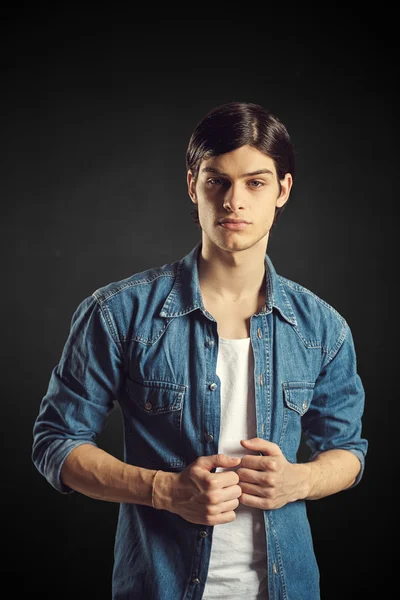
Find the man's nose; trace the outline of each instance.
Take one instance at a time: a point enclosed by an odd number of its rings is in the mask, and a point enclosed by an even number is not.
[[[243,202],[243,192],[241,193],[240,189],[238,184],[233,184],[225,191],[224,198],[224,205],[223,203],[224,208],[229,209],[233,212],[243,208],[244,203]]]

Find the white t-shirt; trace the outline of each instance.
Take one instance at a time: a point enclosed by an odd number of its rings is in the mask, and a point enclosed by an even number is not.
[[[264,519],[262,510],[248,507],[240,503],[236,511],[236,519],[232,522],[214,526],[210,562],[203,600],[268,600],[267,579],[267,560]],[[220,337],[217,364],[217,373],[221,382],[221,426],[218,452],[239,457],[249,454],[240,444],[240,439],[248,439],[257,436],[256,424],[254,388],[254,363],[250,338],[236,339],[225,339]]]

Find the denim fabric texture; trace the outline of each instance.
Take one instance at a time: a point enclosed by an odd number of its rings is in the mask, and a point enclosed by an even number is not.
[[[144,271],[100,288],[80,303],[73,315],[70,330],[58,364],[54,368],[33,429],[32,460],[37,469],[55,489],[64,495],[73,492],[60,480],[60,470],[68,454],[81,443],[94,444],[116,402],[120,405],[123,421],[125,462],[145,468],[179,472],[198,457],[217,453],[220,424],[219,379],[216,373],[218,346],[217,322],[204,308],[199,284],[198,257],[203,243],[199,242],[182,260]],[[302,286],[277,274],[268,253],[265,259],[266,302],[262,310],[250,318],[250,335],[254,358],[255,399],[258,437],[277,443],[289,462],[296,462],[303,432],[312,458],[322,451],[337,448],[349,450],[359,458],[361,469],[353,488],[362,478],[368,442],[361,436],[365,394],[357,369],[354,343],[348,323],[334,308]],[[201,600],[207,575],[213,527],[191,524],[175,514],[145,506],[125,503],[120,505],[116,534],[112,600]],[[319,575],[305,501],[296,501],[276,510],[264,511],[268,556],[269,600],[320,600]]]

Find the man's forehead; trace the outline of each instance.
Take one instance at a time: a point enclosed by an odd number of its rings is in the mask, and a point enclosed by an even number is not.
[[[262,173],[276,175],[276,170],[274,160],[266,154],[254,148],[246,147],[242,147],[234,151],[214,156],[208,157],[202,160],[200,166],[200,172],[207,173],[217,173],[223,175],[227,175],[240,172],[241,175],[258,174]]]
[[[270,165],[274,163],[273,159],[270,156],[256,148],[245,145],[247,146],[242,146],[229,152],[224,153],[214,156],[204,157],[202,164],[218,164],[222,162],[253,161],[261,162]]]

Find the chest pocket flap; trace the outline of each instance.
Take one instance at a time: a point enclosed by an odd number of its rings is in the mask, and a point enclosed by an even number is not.
[[[186,386],[168,382],[143,380],[138,382],[127,378],[126,383],[126,389],[131,399],[145,414],[154,415],[178,411],[182,409],[183,402]]]
[[[315,383],[313,382],[282,382],[285,403],[287,407],[297,412],[301,417],[308,409],[312,400]]]

